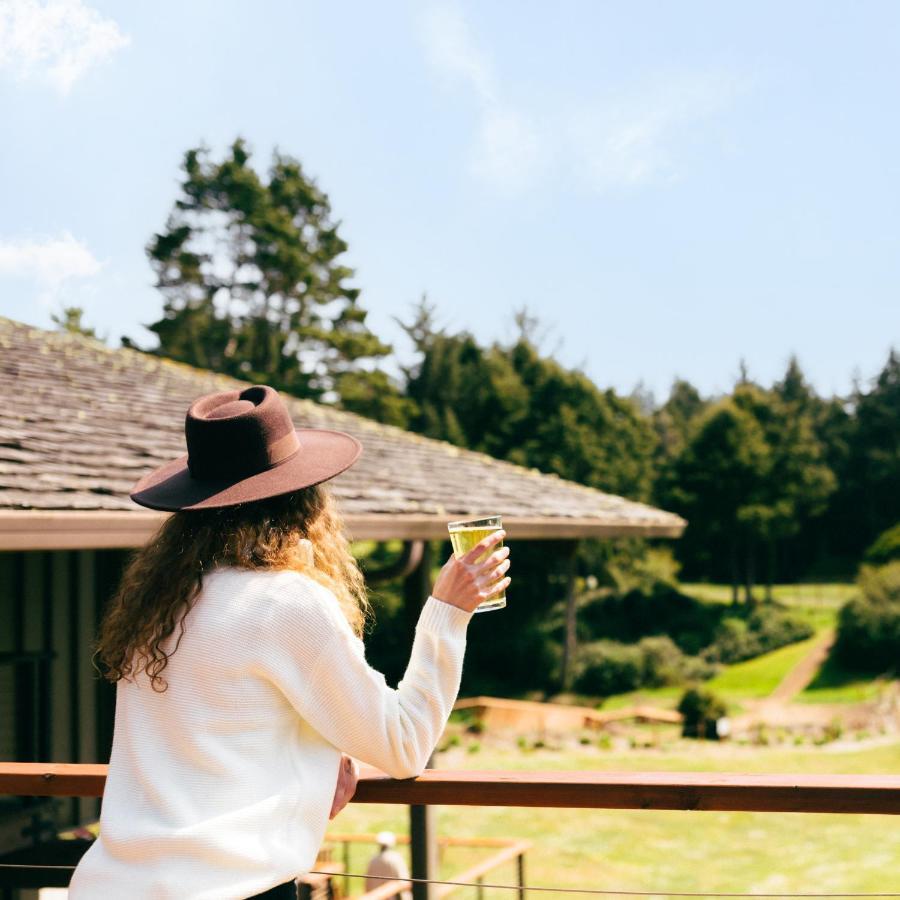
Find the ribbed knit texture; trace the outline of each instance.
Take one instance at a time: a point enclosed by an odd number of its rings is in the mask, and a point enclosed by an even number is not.
[[[70,900],[243,900],[311,869],[327,827],[342,751],[399,779],[422,772],[445,726],[459,689],[467,626],[472,614],[430,597],[421,611],[406,673],[395,691],[365,660],[363,642],[353,634],[333,595],[313,580],[296,572],[260,572],[227,567],[211,572],[185,622],[185,631],[163,674],[169,689],[155,693],[146,677],[118,682],[114,737],[100,824],[100,835],[77,867],[70,886]],[[165,648],[174,649],[178,628]]]

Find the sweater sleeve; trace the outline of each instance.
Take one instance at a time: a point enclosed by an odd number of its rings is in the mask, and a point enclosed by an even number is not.
[[[468,622],[473,614],[429,596],[419,616],[407,669],[396,690],[389,687],[383,675],[367,663],[363,643],[352,631],[332,594],[316,584],[312,589],[319,602],[278,603],[266,658],[267,674],[303,718],[336,748],[399,779],[420,775],[442,733],[459,690]]]

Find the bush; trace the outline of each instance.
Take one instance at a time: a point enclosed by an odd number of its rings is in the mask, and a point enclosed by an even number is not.
[[[631,691],[644,687],[658,687],[682,682],[687,678],[705,678],[712,674],[710,667],[701,660],[685,655],[668,636],[661,635],[642,638],[637,644],[625,644],[613,641],[597,641],[580,647],[575,688],[580,693],[604,696]]]
[[[579,634],[583,640],[604,639],[625,642],[634,642],[650,635],[668,635],[685,654],[696,654],[710,643],[722,613],[719,605],[705,604],[667,585],[658,582],[650,591],[634,590],[622,596],[604,596],[596,598],[579,608]]]
[[[683,736],[688,737],[714,739],[718,739],[716,727],[717,720],[725,716],[727,710],[723,701],[710,691],[695,686],[687,689],[679,702],[678,711],[683,715]]]
[[[900,522],[880,534],[865,552],[864,559],[867,564],[874,566],[885,565],[894,561],[900,561]]]
[[[844,605],[839,612],[837,637],[834,650],[837,658],[857,670],[879,673],[897,669],[900,658],[900,560],[881,567],[863,567],[858,581],[860,593]]]
[[[635,690],[643,684],[644,672],[643,652],[635,645],[628,645],[610,641],[599,641],[581,646],[579,656],[579,671],[575,683],[575,688],[579,693],[606,696]]]
[[[748,618],[726,617],[719,623],[712,642],[703,652],[703,658],[709,662],[729,664],[745,660],[807,638],[814,634],[814,628],[806,622],[772,605],[755,608]]]
[[[684,674],[686,657],[669,636],[653,636],[644,638],[637,645],[642,657],[642,686],[655,687],[676,683],[682,680]]]

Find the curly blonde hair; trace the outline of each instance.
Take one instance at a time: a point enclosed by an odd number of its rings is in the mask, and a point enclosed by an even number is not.
[[[318,485],[273,498],[218,509],[175,512],[161,526],[153,538],[130,559],[117,590],[105,612],[95,650],[105,670],[102,676],[114,682],[146,672],[155,691],[164,692],[168,685],[162,674],[172,653],[176,652],[185,629],[184,620],[202,587],[204,573],[221,564],[254,570],[271,569],[303,571],[333,592],[354,632],[361,637],[371,613],[362,573],[352,555],[339,512],[326,487]],[[174,649],[167,653],[161,646],[177,627],[181,628]],[[300,540],[309,540],[313,550],[312,567],[306,547]]]

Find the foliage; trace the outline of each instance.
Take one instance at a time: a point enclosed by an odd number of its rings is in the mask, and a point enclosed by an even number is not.
[[[146,250],[165,299],[163,317],[148,327],[160,339],[155,353],[250,381],[266,383],[300,397],[332,399],[350,373],[364,380],[359,361],[383,358],[390,350],[365,326],[366,313],[358,301],[360,290],[349,283],[355,273],[341,261],[348,247],[338,232],[327,195],[306,175],[298,160],[276,151],[265,179],[251,166],[248,145],[239,137],[221,162],[212,161],[205,147],[192,148],[185,153],[181,189],[164,230],[151,239]],[[385,404],[383,392],[390,387],[382,375],[378,402]],[[358,399],[361,387],[354,383],[353,397]]]
[[[579,693],[606,697],[643,688],[653,688],[682,683],[686,680],[708,677],[713,671],[699,659],[685,655],[667,635],[647,636],[632,645],[608,640],[594,641],[580,646],[578,654],[578,671],[574,686]]]
[[[690,655],[697,654],[712,642],[716,628],[723,614],[720,605],[702,603],[670,586],[658,583],[648,591],[633,590],[624,595],[600,594],[584,602],[579,612],[579,639],[588,641],[600,639],[634,642],[651,635],[667,634],[683,652]]]
[[[541,327],[525,309],[518,312],[510,341],[483,344],[467,331],[452,332],[437,325],[435,307],[424,298],[404,326],[417,354],[398,382],[378,367],[391,349],[368,328],[343,239],[327,196],[294,158],[276,151],[265,174],[253,167],[247,145],[239,137],[218,161],[202,146],[186,151],[179,193],[165,227],[146,247],[165,301],[161,318],[148,327],[160,338],[157,353],[251,381],[264,381],[298,396],[338,403],[354,412],[632,499],[647,501],[684,514],[690,525],[674,551],[686,577],[731,581],[733,599],[755,600],[754,585],[818,574],[828,579],[853,572],[865,548],[895,522],[900,502],[900,355],[892,350],[878,376],[845,397],[820,398],[806,380],[796,357],[790,359],[782,377],[766,389],[752,381],[742,361],[739,380],[725,396],[705,397],[685,379],[676,379],[660,407],[640,385],[627,397],[595,384],[582,370],[567,368],[541,349]],[[654,543],[637,541],[610,548],[597,544],[579,549],[578,568],[619,591],[648,590],[655,578],[673,586],[677,568]],[[61,328],[91,335],[74,306],[55,319]]]
[[[683,733],[685,737],[717,739],[716,722],[726,714],[726,704],[712,692],[698,687],[694,686],[687,689],[680,700],[677,708],[683,717]]]
[[[408,421],[413,430],[561,477],[635,499],[649,499],[652,483],[652,457],[655,440],[651,425],[632,401],[610,390],[602,391],[582,372],[567,369],[541,353],[531,340],[527,326],[513,344],[482,347],[468,331],[450,335],[435,326],[432,308],[423,302],[406,328],[420,355],[418,363],[406,370],[407,394],[418,410]]]
[[[899,523],[881,533],[865,552],[864,559],[867,564],[875,566],[884,565],[893,561],[900,560],[900,523]]]
[[[586,542],[579,548],[579,569],[585,574],[594,575],[598,583],[610,586],[619,597],[634,591],[649,594],[658,586],[677,589],[680,564],[675,557],[672,546],[655,543],[639,538],[623,538],[618,540]]]
[[[697,420],[680,455],[673,462],[663,487],[674,508],[686,516],[691,524],[681,549],[708,571],[717,567],[716,559],[725,560],[736,598],[738,583],[744,583],[746,600],[752,600],[761,558],[767,563],[763,578],[768,586],[775,578],[774,546],[796,534],[803,519],[820,514],[835,486],[834,475],[824,461],[824,453],[811,417],[795,396],[800,390],[793,375],[787,382],[789,386],[767,391],[749,382],[738,383],[731,397],[722,399],[705,410]]]
[[[710,662],[729,664],[752,658],[779,648],[811,637],[814,632],[812,626],[798,617],[770,605],[753,610],[749,617],[726,616],[720,621],[711,643],[703,652],[703,658]]]
[[[598,696],[607,696],[634,690],[644,683],[644,661],[643,654],[637,645],[629,645],[611,641],[596,641],[579,647],[578,664],[579,670],[574,683],[575,690],[580,693]]]
[[[862,533],[875,535],[894,524],[900,507],[900,354],[892,350],[885,365],[868,393],[858,392],[855,398],[855,426],[848,463],[848,485],[858,498],[860,514],[856,517],[862,526]]]
[[[858,581],[859,594],[842,608],[839,615],[837,638],[833,652],[839,661],[860,671],[880,673],[900,669],[900,560],[881,567],[863,567]]]
[[[56,325],[58,330],[99,340],[106,340],[98,335],[94,328],[87,326],[83,321],[84,310],[80,307],[74,306],[63,306],[58,314],[56,313],[51,314],[51,319]]]

